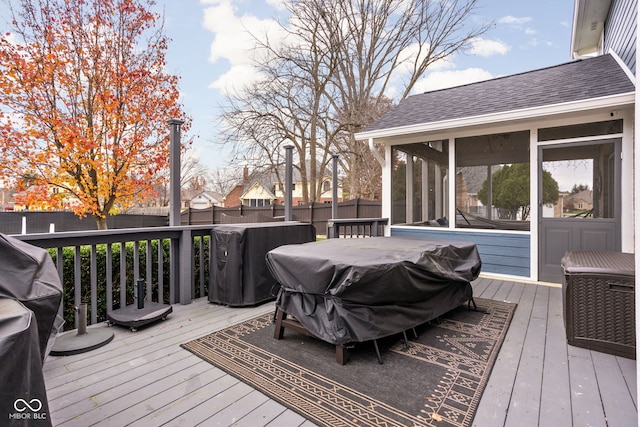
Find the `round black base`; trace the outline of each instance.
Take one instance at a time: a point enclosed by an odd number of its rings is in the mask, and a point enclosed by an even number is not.
[[[105,345],[113,339],[115,333],[107,328],[88,328],[87,333],[80,335],[77,334],[77,330],[70,331],[62,334],[56,337],[54,344],[49,354],[53,356],[65,356],[84,353],[96,349]]]
[[[131,305],[112,311],[107,314],[107,318],[110,323],[128,327],[134,332],[138,327],[160,320],[164,320],[172,312],[172,308],[170,305],[153,302],[145,302],[144,308],[138,308],[137,305]]]

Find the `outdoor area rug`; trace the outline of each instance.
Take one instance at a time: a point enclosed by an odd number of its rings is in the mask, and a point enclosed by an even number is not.
[[[273,339],[273,315],[264,315],[186,343],[182,347],[232,375],[317,424],[327,426],[409,425],[414,426],[470,426],[515,309],[515,304],[475,298],[479,311],[468,310],[466,304],[442,316],[439,322],[433,321],[416,329],[418,339],[410,330],[408,348],[400,335],[378,341],[383,361],[379,365],[372,342],[359,343],[349,350],[350,359],[345,366],[335,362],[335,346],[288,329],[284,330],[284,339]]]

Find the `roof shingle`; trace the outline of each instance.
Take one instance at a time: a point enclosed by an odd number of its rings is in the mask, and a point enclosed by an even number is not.
[[[610,54],[576,61],[546,68],[456,87],[433,91],[408,97],[395,108],[365,129],[364,132],[450,120],[565,103],[634,92],[636,87],[618,63]]]

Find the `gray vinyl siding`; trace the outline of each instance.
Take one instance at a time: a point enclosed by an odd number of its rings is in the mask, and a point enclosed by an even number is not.
[[[636,30],[637,0],[613,0],[609,12],[605,25],[604,42],[604,52],[608,53],[611,51],[615,52],[635,75],[636,71],[636,50],[635,46],[636,40]]]
[[[391,236],[403,236],[424,238],[440,240],[471,242],[476,244],[482,261],[482,272],[505,274],[524,277],[530,277],[531,273],[530,269],[531,243],[530,235],[517,233],[488,233],[480,231],[476,232],[462,232],[438,230],[437,227],[431,228],[399,228],[391,227]]]

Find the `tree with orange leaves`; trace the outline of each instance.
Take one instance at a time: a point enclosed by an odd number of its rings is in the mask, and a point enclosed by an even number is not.
[[[22,190],[15,198],[31,208],[69,208],[79,216],[92,215],[100,229],[106,229],[106,216],[128,206],[137,198],[150,193],[162,174],[156,173],[167,166],[169,159],[169,118],[185,118],[179,101],[178,77],[165,73],[165,54],[168,44],[159,15],[152,11],[154,0],[20,0],[12,8],[13,32],[0,36],[0,176]]]

